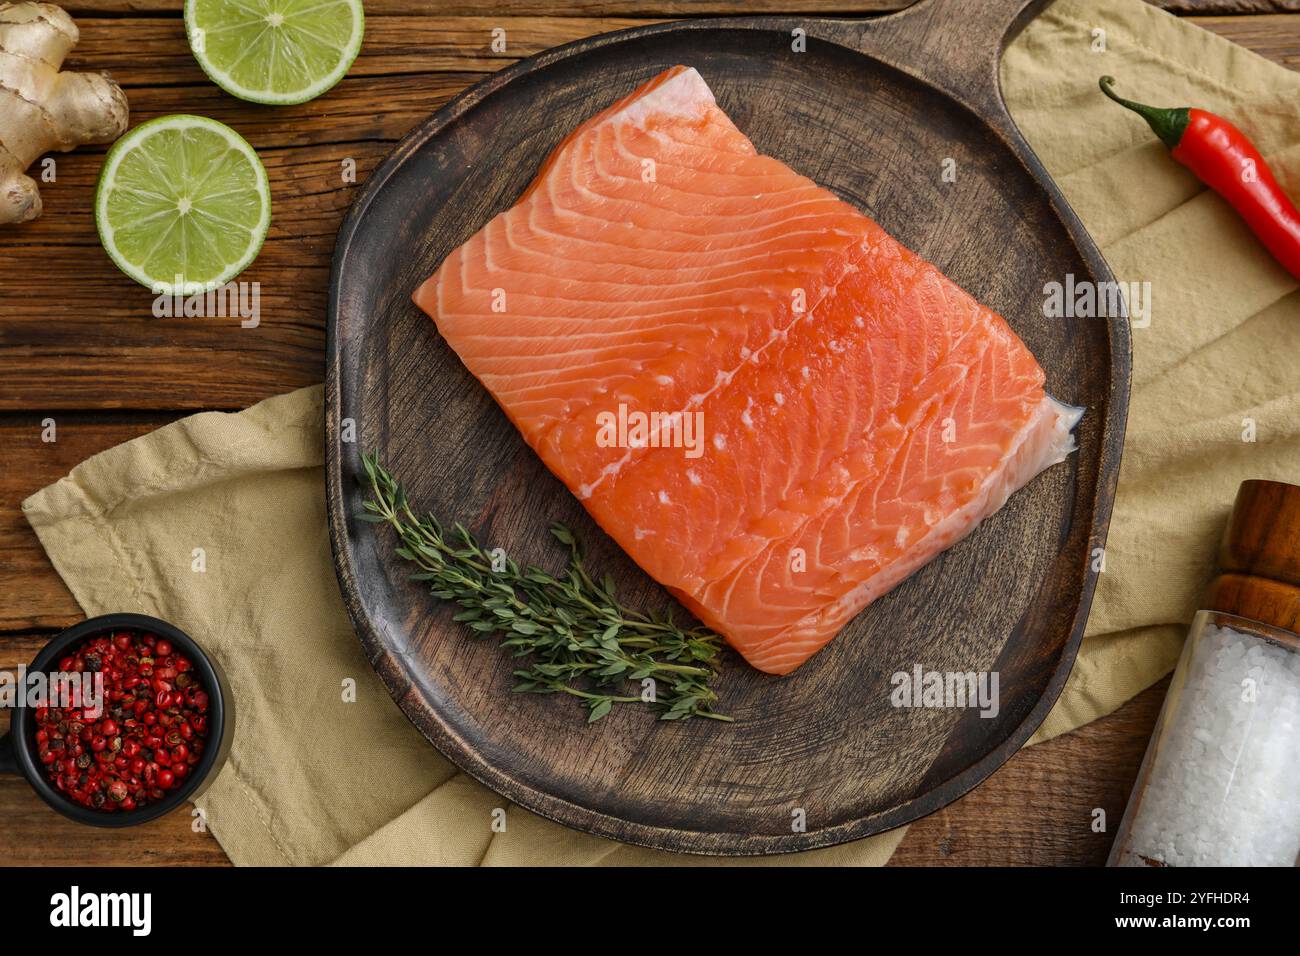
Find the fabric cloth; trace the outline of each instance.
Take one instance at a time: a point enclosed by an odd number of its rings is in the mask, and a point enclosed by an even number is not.
[[[199,803],[224,850],[238,864],[883,864],[903,837],[903,829],[840,847],[766,860],[724,860],[679,856],[620,845],[561,827],[516,808],[508,808],[505,832],[493,832],[493,811],[506,802],[457,771],[409,724],[367,664],[339,598],[328,542],[323,494],[321,388],[277,396],[239,414],[201,413],[96,456],[25,502],[24,509],[59,573],[88,615],[133,609],[167,619],[201,638],[226,668],[237,697],[238,729],[229,763]],[[1141,120],[1100,96],[1097,76],[1112,73],[1124,94],[1162,104],[1193,104],[1227,115],[1253,138],[1292,194],[1300,194],[1300,77],[1137,0],[1058,0],[1007,50],[1003,65],[1004,94],[1021,128],[1099,244],[1120,281],[1151,282],[1150,325],[1134,329],[1134,387],[1118,497],[1089,630],[1068,686],[1034,741],[1047,739],[1108,713],[1171,670],[1237,485],[1244,477],[1293,478],[1300,463],[1300,400],[1292,357],[1300,352],[1300,304],[1295,284],[1220,200],[1172,161]],[[345,698],[346,682],[355,681],[355,703]]]

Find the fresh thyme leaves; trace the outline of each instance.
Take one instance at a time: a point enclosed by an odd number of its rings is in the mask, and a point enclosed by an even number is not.
[[[552,525],[551,534],[568,549],[568,569],[558,577],[534,565],[522,568],[499,552],[487,553],[460,523],[447,531],[434,516],[416,517],[402,486],[380,463],[377,455],[362,455],[370,497],[359,519],[392,527],[401,542],[395,553],[420,568],[410,578],[428,583],[435,597],[454,602],[462,609],[453,617],[477,635],[500,634],[502,645],[528,666],[514,671],[517,692],[570,694],[588,707],[588,723],[601,719],[618,703],[648,703],[665,721],[702,717],[725,721],[733,719],[713,711],[718,697],[709,685],[717,671],[721,639],[706,627],[683,629],[673,622],[671,611],[661,617],[628,609],[618,602],[609,576],[597,582],[585,566],[582,548],[568,527]]]

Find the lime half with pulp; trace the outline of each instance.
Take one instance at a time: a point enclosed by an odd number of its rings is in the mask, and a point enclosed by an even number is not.
[[[364,31],[364,12],[361,0],[186,0],[184,13],[191,49],[202,68],[215,83],[236,97],[258,103],[277,105],[303,103],[331,89],[346,73],[360,50]]]
[[[270,225],[271,200],[266,171],[252,147],[237,132],[214,120],[193,115],[171,115],[146,122],[127,133],[109,151],[99,178],[95,204],[96,221],[102,245],[122,272],[158,293],[185,294],[216,289],[244,270],[258,254]]]

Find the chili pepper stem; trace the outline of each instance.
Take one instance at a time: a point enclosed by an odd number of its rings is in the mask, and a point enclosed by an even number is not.
[[[1115,81],[1112,76],[1107,75],[1100,78],[1099,85],[1102,92],[1108,97],[1120,105],[1140,115],[1148,124],[1153,131],[1170,150],[1175,149],[1180,143],[1189,123],[1189,108],[1157,108],[1121,97],[1114,92],[1112,88]]]

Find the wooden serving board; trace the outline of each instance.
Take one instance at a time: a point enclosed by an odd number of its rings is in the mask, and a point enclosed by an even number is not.
[[[663,24],[595,37],[542,53],[481,82],[416,128],[369,179],[339,233],[331,280],[327,363],[327,497],[334,553],[345,601],[374,666],[410,719],[455,763],[505,797],[548,818],[603,836],[676,851],[758,855],[815,848],[867,836],[931,813],[981,781],[1023,744],[1053,705],[1073,664],[1093,592],[1092,555],[1104,542],[1118,468],[1131,367],[1127,319],[1052,320],[1042,317],[1046,282],[1112,280],[1102,258],[1014,126],[998,91],[997,64],[1003,44],[1043,2],[927,0],[900,13],[872,20],[758,17]],[[640,708],[622,708],[591,728],[572,701],[510,693],[512,662],[493,642],[471,638],[394,556],[392,535],[358,521],[360,451],[375,451],[407,485],[416,506],[468,525],[488,547],[502,546],[520,563],[561,564],[545,530],[557,519],[573,526],[590,547],[592,566],[613,573],[621,596],[632,606],[663,607],[672,599],[620,552],[527,446],[409,297],[447,254],[518,197],[544,157],[577,123],[676,62],[699,68],[725,110],[758,147],[838,193],[1008,319],[1045,368],[1051,394],[1088,410],[1077,430],[1079,452],[1037,478],[963,541],[858,616],[833,643],[788,679],[760,674],[729,652],[717,688],[736,723],[661,723]],[[986,719],[973,710],[895,708],[890,677],[918,666],[935,671],[997,671],[1000,710]],[[941,177],[945,159],[955,160],[956,182]],[[795,30],[806,31],[806,50],[795,52]],[[355,422],[356,442],[343,440],[346,420]]]

